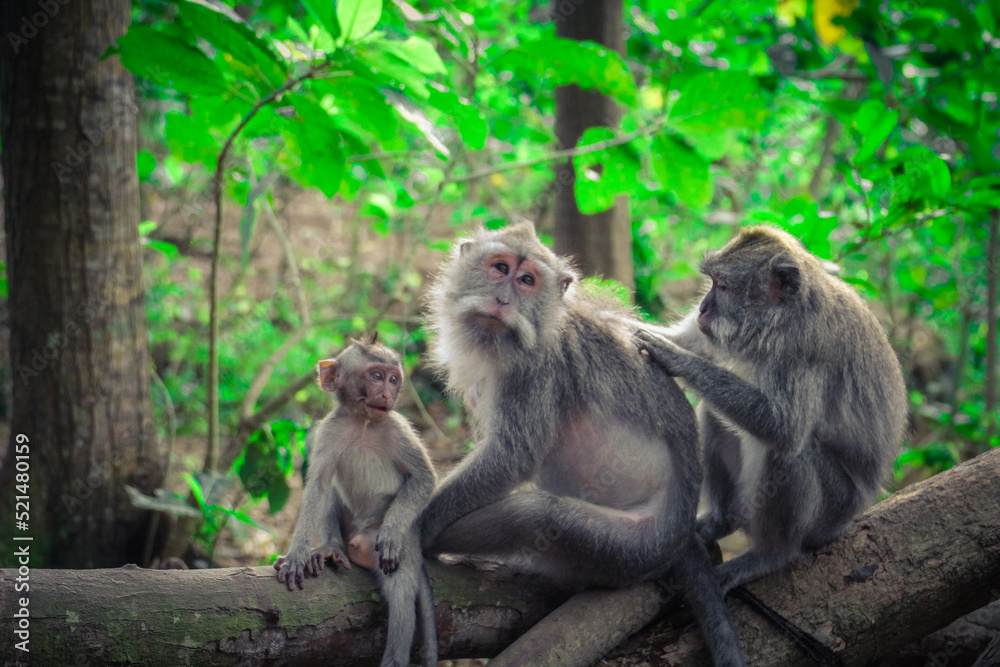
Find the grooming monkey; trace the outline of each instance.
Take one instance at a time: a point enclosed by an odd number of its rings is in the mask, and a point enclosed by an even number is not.
[[[694,413],[675,381],[650,364],[634,345],[633,334],[640,325],[631,312],[605,299],[576,291],[577,273],[539,241],[530,222],[497,231],[483,231],[456,245],[432,292],[430,306],[434,360],[446,375],[450,392],[464,398],[470,407],[477,446],[443,482],[423,514],[422,538],[430,552],[495,557],[513,566],[571,586],[621,586],[663,575],[672,568],[700,625],[716,665],[745,665],[734,624],[714,579],[708,554],[694,531],[701,475]]]
[[[786,232],[767,227],[748,227],[722,249],[707,253],[700,268],[713,282],[701,305],[663,335],[644,330],[637,335],[641,345],[668,374],[682,378],[701,398],[698,411],[707,469],[706,486],[711,510],[698,521],[698,533],[707,544],[740,528],[752,539],[751,551],[719,566],[717,573],[723,592],[773,571],[836,538],[873,500],[890,471],[907,423],[907,398],[899,363],[881,326],[859,295],[846,283],[828,274],[817,258]]]
[[[336,358],[318,363],[319,385],[324,391],[338,395],[339,405],[319,424],[310,451],[308,479],[288,553],[275,563],[278,581],[302,588],[305,574],[317,576],[327,558],[351,570],[348,554],[356,564],[371,570],[389,606],[389,625],[382,667],[408,665],[418,609],[423,632],[422,657],[425,665],[437,666],[437,642],[432,588],[423,566],[417,521],[437,482],[428,455],[408,421],[393,410],[403,378],[399,355],[377,342],[377,334],[364,342],[355,341]],[[310,550],[311,539],[320,532],[322,545]],[[345,553],[345,535],[351,540]]]

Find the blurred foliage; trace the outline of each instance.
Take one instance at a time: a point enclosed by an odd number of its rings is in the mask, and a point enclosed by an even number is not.
[[[153,357],[175,404],[182,433],[202,433],[204,424],[207,303],[205,281],[209,180],[224,142],[268,93],[299,76],[310,75],[258,112],[237,135],[224,180],[228,204],[241,213],[241,254],[224,259],[232,278],[223,299],[221,360],[223,417],[235,426],[242,398],[275,351],[305,325],[298,293],[307,295],[312,322],[300,341],[273,365],[260,405],[314,367],[317,353],[337,352],[350,337],[377,326],[387,343],[405,352],[407,371],[419,370],[425,335],[412,319],[424,277],[413,266],[417,246],[441,251],[470,222],[493,228],[519,215],[534,218],[544,233],[550,226],[553,177],[555,85],[575,84],[613,96],[625,110],[620,129],[589,129],[572,157],[581,176],[574,185],[581,210],[600,210],[621,193],[628,196],[632,218],[636,305],[652,318],[674,317],[695,297],[699,256],[726,241],[740,224],[767,223],[788,229],[856,286],[879,312],[902,359],[911,393],[913,429],[897,467],[900,475],[941,470],[998,442],[983,400],[986,336],[986,248],[990,210],[1000,206],[999,10],[996,3],[918,0],[891,3],[789,0],[758,2],[636,0],[626,3],[627,51],[624,58],[597,45],[557,39],[554,26],[581,2],[505,3],[470,0],[381,1],[256,0],[215,5],[193,0],[135,0],[133,25],[116,50],[140,79],[142,147],[137,157],[144,191],[183,202],[183,212],[200,223],[183,253],[153,227],[145,228],[149,316]],[[294,250],[302,290],[287,280],[268,286],[268,295],[248,287],[255,271],[249,252],[263,216],[281,217],[288,190],[318,188],[340,212],[350,254]],[[248,491],[280,508],[286,497],[290,458],[310,417],[325,410],[316,391],[302,391],[275,421],[252,436],[238,469]],[[357,238],[360,227],[385,239],[404,233],[410,249],[376,272],[360,261]],[[429,374],[412,377],[424,403],[445,401]],[[443,429],[458,425],[462,415],[452,404]],[[435,213],[455,229],[434,228]]]

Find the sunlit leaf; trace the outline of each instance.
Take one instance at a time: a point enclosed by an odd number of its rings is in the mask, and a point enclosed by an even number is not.
[[[524,76],[541,76],[547,78],[551,87],[574,84],[584,89],[595,89],[631,107],[637,104],[637,94],[634,80],[624,60],[613,50],[595,43],[552,37],[547,37],[538,40],[522,42],[495,60],[492,67],[497,70],[512,70]]]
[[[411,37],[405,41],[387,41],[387,47],[408,62],[420,72],[429,75],[446,73],[446,68],[434,45],[430,42],[418,37]]]
[[[864,104],[854,117],[855,126],[863,139],[861,147],[855,157],[855,162],[863,162],[871,157],[878,150],[895,127],[899,117],[899,111],[887,109],[881,102],[873,100]]]
[[[371,32],[379,21],[382,11],[382,0],[337,0],[336,12],[339,25],[342,31],[342,38],[347,41],[356,41]]]
[[[655,174],[664,188],[675,193],[679,198],[692,207],[706,206],[712,199],[714,188],[709,163],[696,151],[678,137],[664,134],[656,137],[653,142],[652,162]]]
[[[576,176],[574,185],[577,203],[581,212],[585,214],[594,214],[611,208],[618,196],[628,193],[635,187],[640,166],[638,159],[633,150],[626,145],[619,145],[572,157]],[[614,139],[615,133],[608,128],[596,127],[586,130],[578,143],[578,148]]]
[[[699,75],[688,81],[669,113],[669,125],[684,132],[693,131],[711,133],[735,127],[757,127],[767,115],[766,107],[759,93],[756,79],[747,73],[718,70]]]

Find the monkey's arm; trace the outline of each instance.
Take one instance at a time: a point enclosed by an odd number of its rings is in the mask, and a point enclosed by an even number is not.
[[[696,307],[685,315],[683,319],[666,327],[652,326],[654,327],[644,326],[648,330],[661,335],[684,349],[704,358],[713,359],[712,343],[699,328],[697,321],[700,310]]]
[[[323,467],[317,457],[314,470],[307,481],[288,552],[274,564],[279,582],[287,582],[290,591],[296,585],[302,590],[305,574],[316,576],[322,568],[325,557],[332,555],[336,558],[344,553],[343,542],[339,527],[340,498],[333,481],[319,479],[319,472]],[[328,542],[312,552],[309,545],[314,537],[320,531]],[[330,526],[337,523],[335,528]]]
[[[691,388],[727,419],[783,454],[793,455],[799,452],[807,443],[817,419],[816,414],[821,408],[821,391],[816,382],[809,380],[803,367],[797,366],[779,370],[781,377],[772,378],[773,393],[769,395],[737,375],[679,347],[671,341],[650,332],[640,331],[636,335],[642,349],[646,350],[652,360],[669,374],[683,378]]]
[[[422,543],[425,549],[429,548],[442,530],[461,517],[500,499],[534,474],[554,437],[556,426],[556,404],[550,381],[543,377],[519,385],[520,393],[516,398],[511,394],[500,398],[491,419],[483,431],[487,436],[444,480],[422,516]]]
[[[386,575],[397,569],[404,535],[415,528],[421,513],[427,505],[435,486],[435,475],[425,451],[420,445],[416,435],[412,431],[401,436],[405,444],[399,448],[399,467],[405,476],[405,480],[387,510],[378,533],[375,548],[379,553],[379,566]]]

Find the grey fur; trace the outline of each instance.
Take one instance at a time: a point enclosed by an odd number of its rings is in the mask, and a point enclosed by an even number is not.
[[[423,543],[432,552],[495,557],[522,569],[571,586],[619,586],[661,576],[672,567],[699,621],[717,665],[745,665],[731,616],[713,579],[708,554],[695,536],[695,516],[701,474],[694,413],[674,380],[661,373],[640,354],[631,338],[640,324],[632,312],[602,298],[580,293],[572,267],[539,242],[530,223],[495,231],[483,231],[456,246],[431,293],[430,318],[436,337],[432,353],[453,394],[464,399],[472,412],[476,447],[444,480],[423,515]]]
[[[881,326],[862,299],[849,285],[827,273],[817,258],[788,233],[768,227],[748,227],[722,249],[707,253],[700,270],[714,280],[700,307],[665,332],[643,331],[637,336],[653,360],[670,374],[682,378],[702,399],[698,410],[707,467],[706,486],[711,508],[698,522],[698,534],[708,543],[741,528],[751,536],[751,551],[719,566],[717,574],[724,591],[779,569],[803,554],[834,540],[874,498],[889,474],[907,423],[907,399],[899,363]]]
[[[437,666],[437,646],[432,587],[425,571],[418,532],[419,516],[432,494],[436,479],[429,457],[409,422],[392,409],[403,379],[399,355],[372,340],[354,343],[334,360],[320,362],[320,387],[338,394],[339,404],[310,435],[308,479],[288,553],[277,562],[278,580],[301,588],[306,574],[317,576],[327,557],[349,569],[344,536],[366,535],[379,553],[379,563],[371,570],[389,606],[389,625],[382,667],[405,667],[409,661],[418,610],[423,632],[422,660],[425,665]],[[367,407],[376,404],[388,414],[370,416]],[[321,532],[322,545],[310,550],[311,539]],[[380,370],[386,378],[379,384],[371,374]],[[391,369],[398,373],[398,382],[389,385]]]

